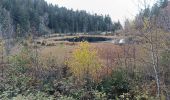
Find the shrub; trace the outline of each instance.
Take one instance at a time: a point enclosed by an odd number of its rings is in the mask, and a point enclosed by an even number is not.
[[[54,100],[54,97],[50,96],[47,96],[45,93],[41,92],[35,92],[37,93],[32,94],[34,93],[31,93],[27,95],[22,95],[20,94],[15,97],[13,97],[13,100]]]
[[[106,93],[108,97],[108,99],[114,99],[118,96],[124,93],[126,93],[130,90],[130,86],[126,78],[126,75],[124,71],[123,70],[119,70],[117,71],[113,71],[111,76],[109,77],[104,78],[100,84],[99,84],[97,88],[98,90]]]
[[[61,100],[77,100],[75,99],[74,98],[65,96],[62,96],[58,99]]]
[[[28,48],[24,47],[25,48],[22,48],[21,52],[15,55],[11,56],[9,62],[10,60],[11,68],[12,70],[17,73],[22,73],[22,74],[26,73],[27,70],[31,68],[33,63],[35,60],[35,56],[33,54]]]
[[[86,78],[92,78],[93,80],[97,79],[97,75],[98,73],[101,69],[101,64],[99,60],[99,57],[97,55],[97,51],[95,50],[91,50],[91,47],[88,42],[81,42],[80,44],[73,52],[72,58],[70,58],[68,62],[68,66],[73,74],[77,79],[82,81],[83,80]]]

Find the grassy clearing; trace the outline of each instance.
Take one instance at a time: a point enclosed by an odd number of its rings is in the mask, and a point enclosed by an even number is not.
[[[46,65],[50,62],[48,62],[51,57],[55,63],[56,62],[58,65],[62,65],[67,58],[69,57],[72,52],[72,51],[75,47],[76,46],[72,46],[61,44],[59,44],[55,46],[44,46],[40,48],[39,52],[40,62],[43,64],[41,65]]]

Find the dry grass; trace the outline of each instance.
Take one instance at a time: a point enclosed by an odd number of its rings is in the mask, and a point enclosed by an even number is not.
[[[134,62],[133,62],[134,52],[134,45],[125,45],[119,46],[121,45],[115,45],[112,43],[90,43],[91,47],[97,49],[98,53],[98,57],[99,55],[104,67],[103,69],[109,70],[110,71],[117,68],[117,67],[124,66],[128,67],[128,66],[132,67]],[[63,41],[54,41],[53,39],[57,38],[56,37],[45,39],[46,42],[47,40],[47,44],[56,44],[52,46],[40,46],[39,54],[40,58],[41,65],[48,67],[49,65],[52,66],[62,66],[63,63],[64,65],[65,60],[69,58],[71,54],[74,49],[79,43],[75,43]],[[144,64],[143,66],[142,62],[143,64],[142,58],[148,58],[148,53],[144,52],[144,51],[140,45],[135,45],[135,50],[136,62],[134,63],[138,63],[138,65],[142,65],[140,66],[142,67],[137,69],[143,69]],[[52,60],[54,64],[53,64],[48,60]],[[74,36],[67,36],[68,39],[68,37],[72,38]],[[141,62],[136,60],[141,60],[142,64]],[[125,65],[126,64],[128,65]]]
[[[55,66],[62,66],[60,65],[64,64],[64,62],[70,55],[72,51],[75,47],[76,46],[72,46],[61,44],[59,44],[55,46],[49,46],[41,47],[39,53],[40,61],[43,66],[48,67],[48,64],[53,63],[58,65],[52,65]]]

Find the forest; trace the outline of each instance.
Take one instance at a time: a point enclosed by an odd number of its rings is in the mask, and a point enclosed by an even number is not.
[[[112,20],[109,15],[100,15],[87,13],[86,11],[73,11],[72,9],[68,9],[64,7],[58,7],[57,5],[47,4],[47,2],[43,0],[1,0],[0,3],[0,15],[2,15],[0,19],[2,30],[5,30],[5,26],[7,26],[7,24],[11,24],[11,26],[10,30],[13,31],[15,37],[19,36],[21,37],[26,36],[30,33],[34,33],[35,36],[39,36],[52,33],[79,33],[96,32],[101,33],[99,32],[113,31],[117,30],[121,28],[121,25],[119,21],[114,23],[113,24]]]
[[[0,100],[170,100],[170,1],[166,0],[158,0],[152,5],[145,1],[148,0],[140,0],[139,8],[140,8],[134,19],[126,19],[123,26],[120,21],[114,22],[110,15],[106,15],[92,14],[85,11],[79,10],[68,9],[64,7],[60,7],[56,5],[50,4],[43,0],[0,0]]]

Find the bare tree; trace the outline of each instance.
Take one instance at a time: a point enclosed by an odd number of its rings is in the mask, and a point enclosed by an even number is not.
[[[139,37],[142,37],[143,41],[143,44],[142,44],[145,50],[147,51],[149,59],[143,59],[143,61],[148,65],[146,66],[151,66],[153,70],[154,75],[157,87],[157,96],[159,97],[161,92],[160,79],[160,63],[159,58],[160,60],[160,54],[162,49],[161,42],[162,34],[160,34],[161,32],[161,30],[158,23],[158,17],[156,15],[152,15],[150,12],[150,4],[146,1],[148,0],[143,0],[143,6],[142,4],[143,10],[140,10],[140,14],[138,14],[135,25],[137,25],[136,28],[139,33]],[[148,60],[150,61],[147,61]]]

